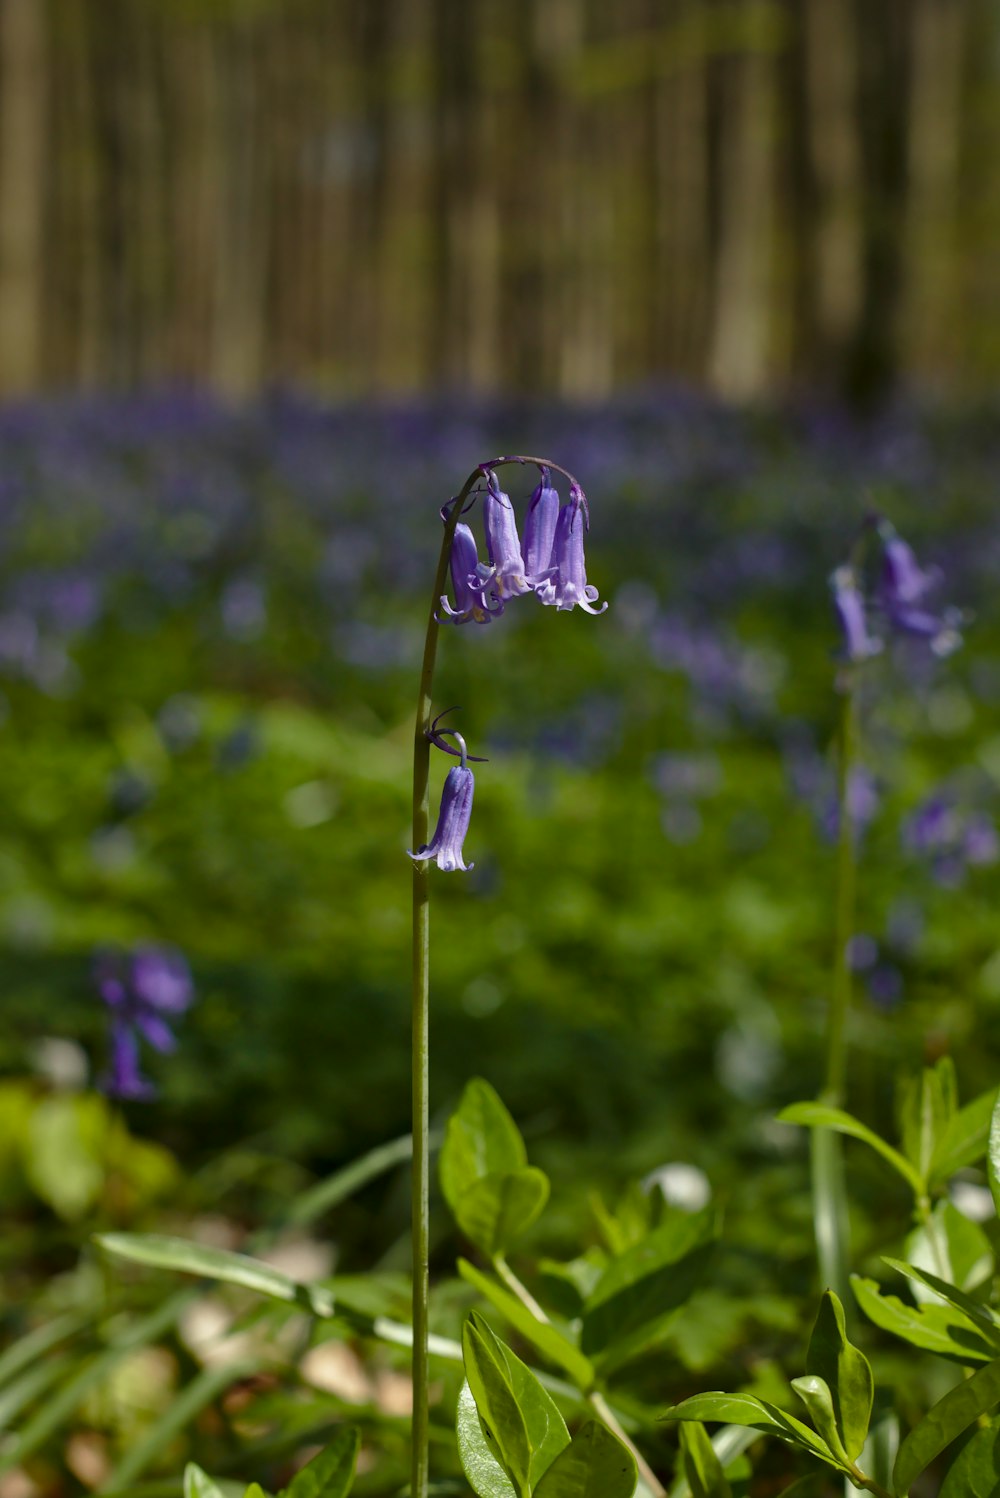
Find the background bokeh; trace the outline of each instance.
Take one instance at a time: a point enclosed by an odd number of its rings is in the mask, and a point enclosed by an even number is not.
[[[0,1187],[3,1332],[12,1337],[111,1291],[87,1245],[98,1228],[168,1229],[240,1247],[275,1225],[306,1184],[409,1128],[409,767],[417,673],[443,504],[479,460],[503,451],[545,452],[578,474],[590,497],[589,576],[611,607],[598,619],[518,600],[497,623],[444,634],[436,693],[480,755],[467,876],[434,876],[432,1107],[439,1125],[472,1071],[496,1084],[556,1189],[530,1251],[571,1255],[593,1235],[594,1200],[671,1161],[697,1165],[729,1212],[724,1267],[669,1343],[682,1384],[770,1388],[775,1368],[801,1365],[801,1305],[814,1286],[805,1143],[773,1114],[818,1089],[833,926],[835,639],[827,582],[867,509],[888,513],[964,615],[964,648],[941,661],[915,641],[893,641],[864,671],[851,1107],[891,1134],[894,1072],[952,1053],[966,1099],[995,1083],[1000,1044],[998,487],[1000,14],[990,0],[512,0],[0,0],[0,982]],[[184,954],[197,993],[172,1055],[142,1058],[158,1097],[114,1109],[98,1094],[109,1051],[94,962],[150,942]],[[0,1498],[67,1498],[99,1488],[167,1397],[93,1383],[59,1428],[0,1449]],[[403,1165],[321,1222],[312,1265],[392,1276],[407,1268],[407,1176]],[[851,1158],[859,1262],[893,1247],[907,1213],[875,1162]],[[227,1425],[202,1422],[151,1458],[150,1492],[170,1498],[191,1450],[248,1479]],[[457,1321],[453,1229],[434,1203],[439,1316]],[[375,1400],[375,1443],[404,1448],[406,1422]],[[0,1424],[45,1410],[42,1382]],[[504,471],[520,514],[535,477]],[[181,1339],[175,1385],[202,1355]]]

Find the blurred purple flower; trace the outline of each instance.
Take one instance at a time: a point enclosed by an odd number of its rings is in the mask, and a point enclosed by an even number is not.
[[[842,659],[850,663],[860,663],[870,658],[882,650],[882,642],[869,633],[864,600],[853,567],[843,566],[836,569],[830,579],[834,607],[842,638]]]
[[[474,773],[465,766],[453,766],[448,772],[444,784],[438,820],[432,840],[415,851],[409,851],[409,856],[415,861],[433,859],[442,871],[471,870],[475,865],[465,863],[463,857],[463,845],[470,821],[474,790]]]
[[[903,989],[903,976],[899,969],[887,963],[880,963],[871,970],[868,980],[868,989],[872,1001],[879,1009],[890,1010],[896,1007],[902,997]]]
[[[864,766],[856,765],[851,768],[848,778],[846,797],[848,815],[854,836],[860,838],[865,832],[877,813],[880,802],[878,783],[870,771]],[[821,822],[824,834],[833,841],[839,834],[839,809],[835,793],[827,803]]]
[[[182,954],[172,948],[144,945],[137,948],[130,957],[123,954],[103,955],[97,962],[95,973],[98,990],[111,1015],[111,1065],[103,1085],[111,1095],[126,1098],[151,1097],[155,1089],[139,1072],[139,1037],[160,1053],[169,1053],[176,1048],[176,1039],[165,1017],[181,1015],[190,1005],[195,994],[189,968]]]
[[[993,819],[984,814],[978,813],[969,817],[964,829],[962,841],[962,849],[966,862],[971,865],[986,866],[995,864],[1000,856],[1000,842]]]
[[[883,540],[882,570],[879,582],[878,599],[891,626],[901,633],[927,640],[933,653],[945,657],[961,645],[961,612],[953,607],[938,612],[929,606],[929,599],[940,583],[941,575],[939,569],[924,569],[919,566],[912,548],[885,521],[879,530]]]

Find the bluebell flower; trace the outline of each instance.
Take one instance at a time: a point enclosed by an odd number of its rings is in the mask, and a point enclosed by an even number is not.
[[[490,472],[488,480],[487,492],[483,502],[484,521],[489,559],[493,569],[492,588],[497,602],[502,602],[530,591],[512,503],[508,495],[500,490],[495,474]]]
[[[558,491],[551,485],[549,470],[543,467],[540,481],[530,499],[524,526],[524,548],[523,552],[527,580],[533,588],[549,577],[560,505]]]
[[[440,601],[444,616],[456,624],[471,622],[489,623],[493,617],[503,611],[503,603],[486,599],[485,590],[493,575],[492,569],[479,562],[475,537],[467,525],[458,523],[453,534],[449,562],[456,607],[452,607],[446,595],[442,595]]]
[[[98,963],[96,975],[98,989],[111,1014],[111,1066],[103,1085],[111,1095],[126,1098],[153,1096],[153,1087],[139,1071],[139,1037],[160,1053],[174,1051],[177,1041],[166,1018],[181,1015],[192,1002],[194,994],[190,971],[183,955],[171,949],[149,945],[138,947],[130,958],[104,957]]]
[[[464,765],[451,767],[445,779],[437,824],[431,842],[408,854],[415,861],[434,859],[441,871],[470,870],[475,865],[465,863],[463,857],[463,843],[469,827],[474,791],[474,773]]]
[[[919,564],[912,549],[886,521],[880,529],[883,543],[882,566],[878,591],[878,599],[891,626],[899,632],[927,640],[932,651],[940,657],[950,654],[961,645],[961,612],[953,608],[939,610],[931,606],[930,600],[942,577],[938,569],[924,569]]]
[[[852,567],[843,566],[836,569],[830,579],[834,607],[841,633],[842,643],[842,659],[850,663],[861,663],[881,651],[883,643],[869,632],[864,599]]]
[[[586,501],[578,485],[572,484],[568,502],[560,508],[556,524],[552,553],[552,565],[545,580],[536,583],[535,591],[542,603],[563,610],[569,610],[578,605],[591,614],[600,614],[608,607],[606,601],[599,609],[592,607],[599,595],[597,589],[587,583],[584,552],[584,532],[586,528]]]

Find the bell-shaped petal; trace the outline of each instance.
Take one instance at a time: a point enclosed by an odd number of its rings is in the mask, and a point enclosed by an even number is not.
[[[530,591],[513,508],[509,496],[500,490],[495,476],[491,472],[483,507],[489,560],[494,570],[492,589],[495,597],[500,603]]]
[[[493,570],[480,563],[474,534],[466,524],[458,523],[453,534],[449,560],[455,603],[454,609],[444,594],[440,600],[443,616],[456,624],[471,622],[489,623],[494,616],[502,612],[504,604],[486,599],[485,589],[494,577]]]
[[[474,773],[465,766],[454,766],[449,771],[445,779],[437,824],[431,842],[414,851],[409,851],[409,856],[416,861],[433,859],[442,871],[469,870],[475,866],[464,862],[463,845],[470,821],[474,790]]]
[[[584,533],[586,526],[586,510],[582,492],[575,483],[571,488],[569,501],[560,508],[556,524],[552,555],[552,566],[548,577],[535,585],[536,594],[543,603],[566,611],[578,605],[589,613],[600,614],[608,607],[606,601],[599,609],[593,606],[599,595],[597,589],[587,583],[584,550]]]
[[[837,569],[830,578],[834,608],[840,630],[842,642],[841,658],[850,663],[859,663],[880,652],[883,643],[869,632],[864,600],[853,569],[847,565]]]
[[[552,558],[560,505],[558,493],[549,480],[549,469],[543,468],[540,482],[531,496],[525,521],[523,553],[528,583],[533,587],[548,577],[552,562]]]
[[[165,947],[144,946],[138,948],[133,955],[131,967],[131,987],[139,1006],[165,1013],[181,1013],[191,1005],[194,994],[189,966],[181,953]]]
[[[151,1082],[141,1074],[139,1067],[138,1041],[134,1030],[129,1024],[115,1021],[111,1029],[111,1052],[110,1069],[104,1079],[104,1089],[109,1095],[122,1099],[148,1099],[155,1096],[155,1090]]]
[[[883,530],[883,550],[881,575],[879,581],[878,600],[892,628],[901,633],[927,640],[933,652],[941,657],[950,654],[961,644],[961,612],[953,608],[940,609],[933,606],[931,597],[940,581],[939,569],[925,569],[920,566],[911,547],[887,524]]]

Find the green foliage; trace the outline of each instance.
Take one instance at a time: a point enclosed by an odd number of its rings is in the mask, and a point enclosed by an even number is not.
[[[439,1163],[442,1191],[461,1229],[472,1242],[490,1257],[503,1253],[532,1225],[544,1208],[549,1195],[549,1181],[542,1171],[528,1166],[525,1146],[516,1125],[492,1087],[480,1078],[468,1083],[458,1107],[449,1121]]]
[[[843,1308],[835,1293],[828,1291],[823,1296],[807,1350],[806,1361],[807,1374],[823,1380],[830,1393],[836,1428],[850,1461],[854,1461],[860,1453],[868,1433],[874,1399],[874,1383],[870,1365],[863,1353],[848,1340]]]
[[[278,1270],[252,1257],[164,1235],[103,1234],[95,1240],[106,1252],[141,1264],[224,1281],[279,1300],[298,1303],[320,1317],[333,1315],[333,1300],[329,1291],[296,1283]]]
[[[732,1490],[725,1476],[722,1464],[704,1427],[697,1422],[691,1421],[680,1424],[680,1441],[684,1472],[692,1498],[731,1498]]]
[[[352,1486],[360,1441],[359,1433],[355,1427],[348,1427],[339,1433],[335,1440],[309,1462],[283,1491],[282,1498],[345,1498]]]
[[[894,1487],[897,1498],[905,1498],[912,1484],[937,1455],[946,1449],[981,1416],[1000,1403],[1000,1359],[974,1372],[971,1378],[952,1389],[933,1407],[901,1444],[893,1472]]]
[[[472,1312],[462,1334],[466,1375],[476,1406],[487,1447],[512,1482],[517,1493],[528,1498],[556,1455],[569,1443],[569,1435],[559,1410],[534,1375],[492,1332],[484,1319]]]
[[[632,1498],[637,1480],[636,1463],[627,1448],[601,1423],[589,1419],[573,1436],[569,1445],[560,1452],[544,1472],[533,1490],[533,1498]]]

